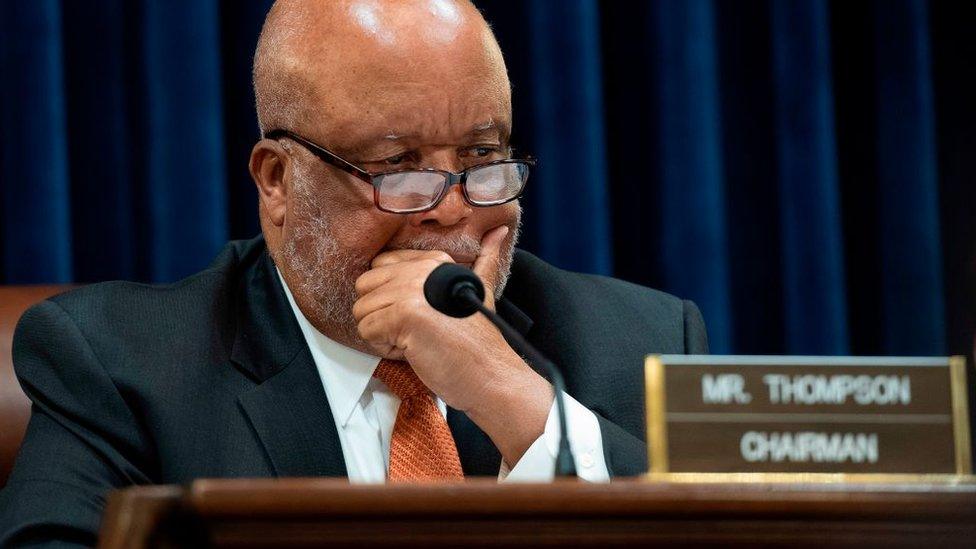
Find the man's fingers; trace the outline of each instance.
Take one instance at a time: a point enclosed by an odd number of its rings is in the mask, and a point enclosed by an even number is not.
[[[355,282],[355,290],[359,296],[364,296],[386,285],[403,286],[419,280],[421,286],[429,273],[444,262],[428,255],[423,258],[410,262],[394,263],[372,268],[361,275]]]
[[[398,271],[390,265],[371,269],[359,276],[355,283],[355,290],[359,296],[363,296],[381,286],[387,283],[395,277]]]
[[[397,349],[395,343],[395,337],[390,334],[389,320],[388,307],[370,313],[358,321],[357,326],[360,335],[374,350],[379,356],[397,360],[403,359],[403,353],[401,349]]]
[[[394,292],[383,291],[379,292],[371,292],[360,298],[354,303],[352,311],[354,318],[359,321],[373,313],[384,309],[397,303],[400,296]]]
[[[381,253],[374,258],[371,264],[372,268],[376,268],[408,261],[423,259],[433,259],[442,263],[449,262],[453,262],[453,258],[445,252],[437,250],[398,249]]]
[[[497,266],[502,244],[509,231],[508,227],[503,225],[494,229],[485,235],[482,241],[481,252],[471,269],[484,281],[495,282],[491,279],[486,279],[489,275],[494,276],[494,272]]]

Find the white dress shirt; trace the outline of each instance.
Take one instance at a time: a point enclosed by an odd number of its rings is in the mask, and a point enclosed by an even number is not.
[[[387,477],[390,441],[400,401],[384,383],[373,377],[373,372],[381,359],[345,346],[326,337],[311,324],[297,306],[288,286],[278,273],[287,297],[309,348],[323,385],[337,429],[349,480],[355,483],[383,483]],[[564,392],[569,431],[568,435],[580,478],[591,482],[608,481],[609,476],[605,461],[600,428],[596,415]],[[552,480],[559,437],[559,423],[554,402],[549,414],[544,432],[528,449],[514,467],[509,467],[502,459],[499,469],[499,480],[510,481],[543,482]],[[446,404],[437,396],[436,403],[446,419]]]

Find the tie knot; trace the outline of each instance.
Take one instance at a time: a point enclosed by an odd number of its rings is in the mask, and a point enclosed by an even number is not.
[[[377,367],[373,375],[388,386],[395,395],[402,400],[421,395],[429,395],[430,391],[418,377],[407,362],[383,359]]]

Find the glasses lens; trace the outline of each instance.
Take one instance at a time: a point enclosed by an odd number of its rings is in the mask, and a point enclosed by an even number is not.
[[[375,182],[378,188],[379,206],[383,209],[396,212],[404,212],[425,209],[436,201],[443,189],[445,181],[445,175],[434,172],[406,171],[377,176]]]
[[[528,177],[529,167],[526,163],[510,162],[469,169],[466,184],[466,190],[469,200],[473,203],[480,205],[489,205],[504,202],[518,196],[522,190]]]

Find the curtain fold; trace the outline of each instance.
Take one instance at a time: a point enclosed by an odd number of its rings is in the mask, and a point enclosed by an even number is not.
[[[976,112],[968,77],[976,68],[976,52],[963,8],[956,4],[914,0],[855,3],[821,0],[659,0],[631,3],[588,0],[475,0],[499,37],[513,83],[514,135],[518,152],[539,157],[526,196],[523,247],[566,269],[613,275],[697,301],[706,317],[713,353],[968,354],[972,348],[976,250],[972,196],[973,122]],[[175,280],[204,268],[227,239],[255,236],[257,197],[245,166],[257,135],[250,81],[251,56],[269,0],[244,3],[213,0],[0,1],[0,283],[90,282],[119,278],[159,282]]]
[[[721,141],[721,119],[714,8],[710,0],[689,0],[684,2],[656,2],[652,11],[649,29],[656,38],[652,67],[660,86],[652,116],[657,122],[658,142],[659,216],[664,286],[679,295],[695,300],[708,320],[709,342],[713,353],[728,353],[732,351],[729,281],[729,262],[725,208],[725,184]]]
[[[227,240],[226,178],[223,163],[223,121],[221,78],[219,13],[216,3],[191,0],[159,2],[148,0],[144,3],[144,27],[147,139],[146,205],[150,213],[151,276],[153,280],[170,280],[190,274],[189,265],[205,265]]]
[[[529,102],[533,128],[530,153],[539,157],[539,167],[531,176],[530,192],[525,203],[524,223],[538,253],[568,269],[611,275],[612,267],[608,213],[605,148],[598,9],[596,0],[582,0],[566,3],[554,11],[550,1],[532,0],[528,2],[529,56],[534,74]]]
[[[903,2],[876,4],[877,12],[875,34],[876,54],[877,156],[881,229],[881,257],[885,268],[882,275],[883,314],[886,319],[883,344],[885,348],[899,354],[945,353],[944,308],[942,286],[942,259],[940,239],[935,122],[931,73],[927,9],[921,1],[908,0]]]
[[[847,354],[848,348],[845,276],[833,111],[828,21],[825,3],[820,2],[772,2],[771,26],[774,84],[778,176],[780,195],[780,226],[784,289],[783,299],[786,345],[787,352],[798,354]]]
[[[63,4],[65,26],[63,33],[67,98],[67,129],[70,170],[67,181],[72,214],[72,241],[75,280],[149,279],[148,269],[137,268],[149,254],[137,254],[140,229],[147,218],[139,209],[140,165],[143,147],[135,143],[142,133],[131,124],[139,118],[131,111],[141,85],[129,69],[126,52],[134,50],[132,40],[138,33],[127,30],[128,9],[124,0],[91,3],[71,2]]]
[[[68,193],[68,165],[60,6],[55,0],[40,0],[36,2],[9,2],[4,5],[5,16],[0,18],[0,81],[4,85],[0,105],[3,139],[0,148],[0,187],[3,218],[2,244],[4,279],[13,283],[28,283],[36,281],[67,282],[72,279],[72,244],[70,208]]]

